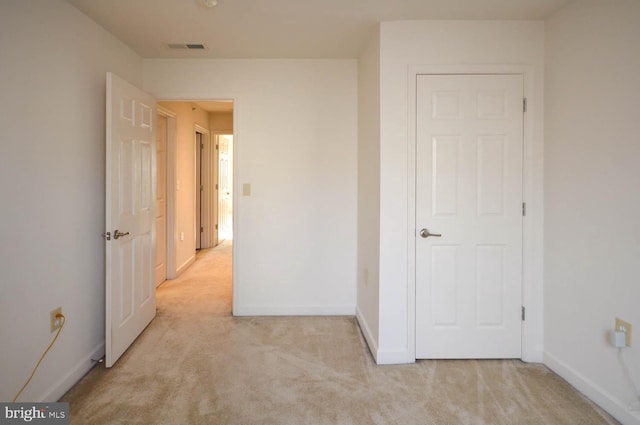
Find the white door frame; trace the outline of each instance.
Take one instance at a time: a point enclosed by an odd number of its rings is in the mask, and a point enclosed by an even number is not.
[[[175,279],[177,275],[175,254],[176,238],[175,232],[176,204],[177,190],[175,178],[176,174],[176,130],[176,114],[173,112],[157,104],[157,113],[167,118],[166,174],[166,192],[167,190],[166,208],[167,238],[166,236],[167,251],[166,255],[167,269],[167,279]]]
[[[523,159],[523,201],[531,206],[536,187],[541,187],[542,169],[542,151],[535,149],[534,118],[538,120],[543,118],[535,116],[533,107],[536,103],[533,79],[533,67],[525,65],[424,65],[410,67],[408,71],[409,128],[408,135],[408,194],[414,194],[408,197],[408,256],[407,267],[408,279],[407,322],[408,362],[415,362],[416,330],[416,240],[415,236],[416,228],[416,122],[416,83],[417,75],[424,74],[518,74],[524,77],[524,94],[527,101],[527,112],[524,116]],[[541,264],[542,252],[542,206],[538,205],[529,209],[523,221],[523,245],[522,304],[527,310],[528,314],[522,328],[522,361],[542,362],[542,331],[543,327],[542,306],[543,293]]]
[[[196,184],[194,196],[195,203],[194,210],[197,214],[198,205],[197,204],[198,198],[200,201],[200,224],[203,228],[203,232],[200,233],[200,249],[212,247],[212,228],[211,223],[213,222],[212,209],[212,174],[211,135],[209,130],[195,123],[194,130],[194,137],[196,132],[202,134],[202,140],[203,148],[198,152],[197,149],[194,161],[200,160],[200,167],[196,163],[195,169],[196,174],[200,170],[200,183],[203,187],[199,197],[197,192],[199,189]],[[199,180],[197,174],[194,178],[195,183]],[[195,232],[201,232],[197,227],[197,218]]]
[[[157,101],[178,102],[221,101],[233,101],[233,127],[234,141],[233,172],[233,209],[234,219],[232,224],[234,239],[232,250],[233,261],[232,266],[232,313],[239,310],[241,292],[236,277],[238,276],[241,262],[240,249],[241,245],[240,234],[241,230],[238,221],[234,218],[240,215],[239,199],[236,195],[239,191],[238,167],[241,135],[240,119],[242,112],[242,103],[240,98],[233,94],[221,94],[195,97],[190,93],[185,93],[181,95],[172,94],[168,96],[158,93],[154,93]],[[168,190],[167,199],[167,220],[171,225],[172,236],[171,241],[172,246],[171,257],[167,260],[168,268],[171,264],[173,274],[167,278],[172,279],[176,278],[175,251],[176,238],[175,225],[175,216],[177,190],[175,178],[176,174],[176,153],[175,120],[172,127],[169,127],[169,132],[173,134],[167,138],[167,178],[171,179],[167,185]]]

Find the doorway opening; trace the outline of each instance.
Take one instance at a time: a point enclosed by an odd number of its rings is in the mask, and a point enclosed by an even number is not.
[[[173,260],[173,270],[167,257],[167,278],[172,279],[178,276],[195,262],[197,253],[217,246],[224,241],[231,242],[233,231],[233,157],[232,153],[234,134],[233,118],[234,104],[233,100],[218,100],[214,101],[158,101],[159,108],[174,115],[175,123],[172,136],[167,137],[167,216],[173,215],[173,220],[166,223],[167,247],[173,247],[173,252],[167,251]],[[220,156],[220,144],[224,146]]]

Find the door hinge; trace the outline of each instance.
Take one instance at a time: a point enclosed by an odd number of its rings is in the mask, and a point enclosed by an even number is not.
[[[200,231],[201,233],[205,230],[204,229],[203,227],[200,227]]]
[[[108,241],[111,240],[111,233],[109,232],[104,232],[106,233],[102,233],[101,235],[104,239]]]
[[[202,141],[200,144],[200,149],[202,150],[204,148],[204,144]]]
[[[522,204],[522,215],[523,217],[526,216],[526,204],[524,201]]]
[[[218,224],[215,224],[215,229],[218,230]]]
[[[204,191],[204,185],[201,185],[200,187],[200,191]]]
[[[216,143],[215,149],[218,150],[219,149],[219,145],[217,144]]]
[[[523,112],[527,112],[527,98],[523,98]]]
[[[522,321],[525,321],[526,309],[523,305],[521,308],[521,317]]]
[[[218,190],[219,188],[218,184],[215,184],[215,189]]]

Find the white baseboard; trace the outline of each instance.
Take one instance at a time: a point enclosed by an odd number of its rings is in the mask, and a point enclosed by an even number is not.
[[[358,307],[356,307],[356,318],[360,328],[368,345],[370,351],[376,363],[378,363],[378,358],[377,360],[378,353],[377,338],[374,336],[369,327],[366,320],[362,314]]]
[[[74,367],[70,370],[60,379],[43,392],[44,393],[37,397],[37,402],[54,402],[58,400],[74,385],[96,364],[92,359],[99,359],[103,357],[105,352],[105,345],[103,341],[88,354]]]
[[[355,307],[352,305],[306,305],[256,306],[241,306],[233,311],[235,316],[355,316]]]
[[[379,348],[378,351],[377,357],[376,357],[378,365],[384,365],[405,364],[412,363],[407,360],[409,357],[408,352],[406,348],[385,350]]]
[[[621,400],[615,397],[593,382],[550,353],[544,352],[544,364],[568,382],[592,401],[598,405],[623,424],[626,425],[640,425],[640,412],[633,412],[628,409]]]
[[[371,331],[366,320],[358,308],[356,308],[356,317],[367,343],[377,365],[407,364],[412,362],[408,361],[408,352],[406,348],[388,350],[380,349],[376,338]]]
[[[191,257],[180,266],[177,269],[175,275],[172,279],[178,278],[177,277],[194,263],[196,259],[196,255],[195,254]]]

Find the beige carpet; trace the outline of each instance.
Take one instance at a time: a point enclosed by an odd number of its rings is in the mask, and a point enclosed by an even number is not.
[[[200,252],[196,263],[178,279],[163,284],[158,291],[158,316],[111,370],[98,366],[64,396],[62,401],[70,402],[71,424],[261,424],[421,424],[448,425],[545,424],[614,424],[618,423],[544,366],[513,361],[421,361],[411,365],[376,366],[353,317],[319,317],[235,318],[231,317],[231,246],[227,243],[217,248]]]

